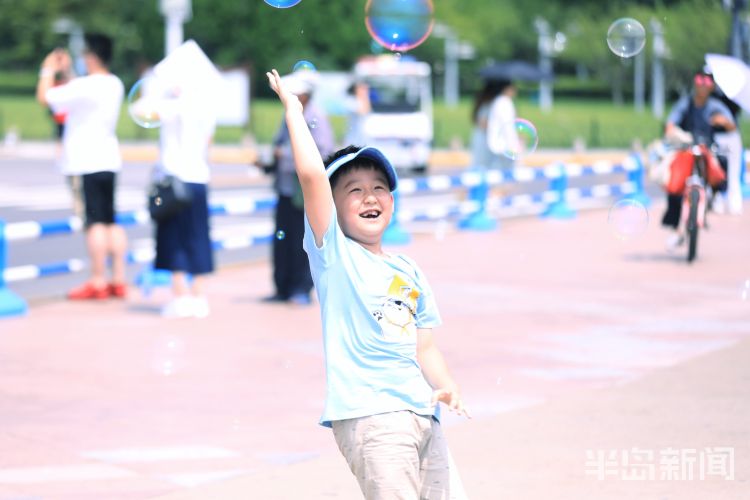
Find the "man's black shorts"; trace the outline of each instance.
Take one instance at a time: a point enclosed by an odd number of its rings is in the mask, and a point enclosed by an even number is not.
[[[112,224],[115,222],[114,194],[116,176],[115,172],[105,171],[82,175],[82,182],[85,211],[85,225],[88,227],[95,223]]]

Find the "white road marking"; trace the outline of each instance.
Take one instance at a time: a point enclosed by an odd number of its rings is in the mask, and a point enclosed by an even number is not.
[[[252,472],[246,469],[235,469],[233,470],[223,470],[207,472],[203,472],[180,474],[173,474],[162,476],[161,477],[177,485],[185,487],[192,487],[241,476]]]
[[[82,457],[113,463],[137,463],[182,460],[199,460],[212,459],[235,458],[242,455],[238,452],[224,448],[208,446],[176,446],[174,447],[134,448],[126,448],[107,450],[88,451],[81,453]]]
[[[0,484],[26,484],[46,482],[77,481],[107,480],[134,477],[135,473],[129,470],[106,464],[80,464],[76,465],[65,465],[0,469]]]

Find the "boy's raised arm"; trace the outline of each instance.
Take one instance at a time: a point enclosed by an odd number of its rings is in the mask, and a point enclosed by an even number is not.
[[[330,185],[320,153],[306,122],[303,115],[303,108],[298,98],[284,87],[278,73],[275,69],[266,74],[272,89],[276,92],[284,106],[286,123],[289,132],[297,175],[303,192],[305,211],[318,246],[322,244],[323,236],[328,228],[333,208],[333,198]]]

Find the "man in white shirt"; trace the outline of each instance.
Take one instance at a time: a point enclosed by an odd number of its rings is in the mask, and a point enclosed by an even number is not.
[[[111,73],[108,68],[112,53],[112,40],[104,35],[90,34],[86,36],[85,62],[88,75],[72,79],[66,84],[54,87],[54,75],[71,57],[62,49],[57,49],[48,55],[42,64],[37,87],[37,99],[57,113],[66,113],[66,125],[63,137],[61,168],[65,176],[81,176],[85,211],[86,242],[91,264],[91,276],[87,282],[67,293],[69,299],[105,299],[111,297],[123,298],[126,294],[125,273],[126,234],[121,226],[115,224],[114,196],[116,175],[122,162],[115,130],[124,94],[124,87],[120,79]],[[106,257],[112,257],[112,280],[106,280]]]

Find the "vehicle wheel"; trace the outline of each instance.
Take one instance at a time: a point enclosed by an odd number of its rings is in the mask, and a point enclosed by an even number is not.
[[[689,213],[687,221],[688,252],[687,259],[688,262],[692,262],[695,258],[697,249],[698,228],[698,211],[700,195],[699,191],[696,189],[692,189],[689,194]]]

